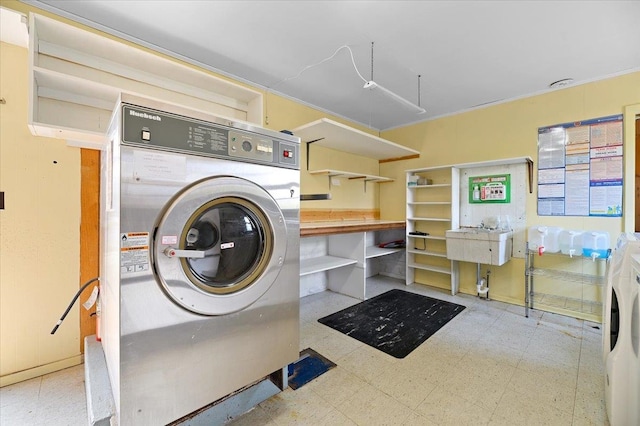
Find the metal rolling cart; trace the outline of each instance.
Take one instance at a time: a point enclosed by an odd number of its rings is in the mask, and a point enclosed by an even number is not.
[[[609,256],[601,258],[592,259],[579,255],[571,256],[560,253],[545,253],[544,257],[554,258],[553,263],[570,267],[565,269],[535,263],[535,258],[539,255],[537,250],[531,250],[527,242],[525,258],[525,316],[529,318],[529,310],[541,306],[542,310],[564,314],[583,319],[602,321],[602,303],[603,297],[602,290],[606,280]],[[535,291],[535,276],[543,277],[560,282],[572,283],[582,285],[581,297],[564,296],[544,291]],[[565,289],[559,285],[557,289]]]

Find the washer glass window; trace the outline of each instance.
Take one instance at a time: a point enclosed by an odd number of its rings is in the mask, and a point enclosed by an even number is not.
[[[269,230],[267,219],[260,209],[248,200],[235,197],[224,197],[210,201],[194,212],[185,225],[180,240],[180,245],[183,250],[195,250],[204,252],[204,258],[186,257],[182,259],[182,266],[186,274],[195,285],[210,293],[229,293],[237,291],[249,285],[261,274],[268,262],[272,252],[273,239]]]

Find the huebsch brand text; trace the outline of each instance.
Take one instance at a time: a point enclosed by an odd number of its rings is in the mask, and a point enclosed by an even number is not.
[[[144,112],[140,112],[133,110],[129,110],[130,114],[130,115],[138,117],[152,120],[157,121],[162,121],[162,120],[161,116],[148,114]]]

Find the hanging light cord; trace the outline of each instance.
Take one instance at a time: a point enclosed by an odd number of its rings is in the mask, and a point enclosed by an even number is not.
[[[353,54],[351,48],[347,45],[343,45],[338,48],[332,55],[316,63],[309,65],[305,67],[299,72],[295,75],[284,79],[276,83],[268,89],[272,89],[281,84],[288,81],[295,79],[299,77],[306,71],[311,68],[315,67],[334,58],[342,49],[347,49],[349,52],[353,66],[356,72],[361,79],[366,83],[368,81],[361,74],[357,68]]]
[[[295,79],[299,77],[306,71],[311,68],[315,67],[334,58],[342,49],[347,49],[349,52],[353,66],[356,72],[363,82],[367,83],[367,81],[361,74],[357,68],[351,48],[347,45],[343,45],[338,48],[332,55],[316,63],[309,65],[305,67],[299,72],[295,75],[284,79],[277,82],[271,86],[266,88],[267,94],[273,89],[277,86],[288,81]],[[269,124],[268,111],[268,95],[265,99],[265,120],[267,125]]]
[[[341,50],[346,49],[349,51],[351,61],[355,71],[357,74],[365,84],[364,88],[368,88],[369,85],[382,88],[381,86],[375,83],[373,79],[374,57],[374,41],[371,44],[371,79],[369,80],[365,79],[359,71],[356,65],[352,49],[347,45],[343,45],[336,49],[334,53],[331,56],[327,57],[316,63],[306,66],[295,75],[279,81],[266,89],[268,93],[277,86],[288,81],[298,78],[306,71],[312,68],[320,65],[334,58]],[[420,75],[418,75],[418,102],[417,106],[421,113],[426,112],[420,105]],[[266,99],[265,103],[266,115],[265,119],[268,125],[268,102]],[[399,96],[385,89],[383,89],[398,99]],[[411,103],[403,98],[400,100],[405,103]]]

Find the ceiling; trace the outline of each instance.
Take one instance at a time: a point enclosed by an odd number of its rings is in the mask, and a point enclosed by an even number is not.
[[[579,84],[633,71],[640,71],[640,1],[255,1],[23,0],[28,3],[168,53],[286,96],[377,130],[383,130],[548,91],[550,82],[568,78]],[[373,45],[373,80],[398,95],[423,107],[427,111],[420,114],[379,90],[362,89],[372,72],[372,41]]]

